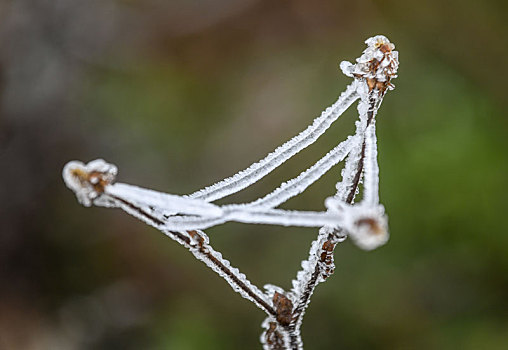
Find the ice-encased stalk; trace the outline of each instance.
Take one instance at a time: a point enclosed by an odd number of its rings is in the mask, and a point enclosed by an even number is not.
[[[348,109],[353,102],[358,99],[357,91],[357,82],[356,80],[351,83],[334,104],[326,109],[319,117],[314,120],[312,124],[299,134],[293,138],[277,148],[263,159],[236,174],[217,183],[195,192],[187,196],[190,198],[202,199],[208,201],[213,201],[233,194],[251,185],[267,175],[290,158],[317,140],[344,111]]]
[[[362,204],[366,204],[372,206],[379,204],[379,168],[377,158],[377,144],[375,122],[374,119],[367,128],[365,138],[364,185],[363,190],[364,194],[363,195]]]

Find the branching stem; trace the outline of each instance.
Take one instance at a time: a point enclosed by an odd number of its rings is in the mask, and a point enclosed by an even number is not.
[[[380,35],[366,40],[367,48],[355,64],[343,61],[340,66],[344,74],[354,79],[333,105],[328,108],[303,131],[258,162],[233,176],[186,196],[163,193],[127,184],[114,183],[117,173],[117,167],[100,159],[85,164],[77,161],[67,163],[63,171],[64,182],[75,192],[79,202],[86,206],[117,207],[159,230],[186,248],[198,259],[227,281],[233,289],[266,313],[267,317],[262,326],[265,330],[261,338],[265,350],[289,349],[302,350],[301,330],[302,320],[316,286],[327,279],[334,271],[333,254],[339,242],[350,236],[359,247],[369,250],[384,244],[388,239],[387,221],[383,206],[379,204],[379,188],[375,118],[386,91],[393,88],[390,80],[396,77],[398,65],[398,53],[386,37]],[[210,245],[208,237],[201,229],[225,223],[229,221],[292,226],[321,227],[317,238],[312,244],[308,259],[302,262],[302,267],[293,283],[293,289],[287,293],[277,286],[265,285],[265,293],[248,280],[243,274]],[[249,203],[232,204],[220,206],[209,202],[228,196],[252,185],[319,138],[342,113],[357,99],[361,99],[358,105],[359,119],[356,123],[356,132],[331,150],[313,165],[296,177],[282,184],[274,191]],[[346,163],[342,172],[342,180],[337,185],[337,194],[325,201],[326,211],[317,212],[284,210],[276,208],[289,199],[301,193],[333,167],[345,159]],[[353,205],[364,177],[364,193],[362,201]]]
[[[291,324],[286,328],[289,334],[290,343],[289,345],[291,350],[297,350],[303,348],[300,330],[304,313],[310,301],[310,299],[319,281],[319,277],[324,273],[321,259],[315,259],[312,275],[305,286],[303,293],[299,297],[298,301],[293,312]],[[358,189],[363,172],[365,157],[365,137],[362,141],[360,161],[358,163],[350,190],[345,200],[346,204],[352,204]],[[366,128],[374,119],[383,97],[382,93],[376,90],[370,90],[368,97],[368,107]],[[328,242],[328,250],[331,250],[332,257],[336,247],[339,242],[338,237],[346,235],[341,229],[337,229],[329,233],[325,232],[328,230],[320,230],[317,241],[323,240],[323,235],[326,236],[326,242]]]

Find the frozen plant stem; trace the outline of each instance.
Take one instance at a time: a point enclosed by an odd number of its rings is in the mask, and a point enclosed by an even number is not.
[[[66,185],[75,192],[79,202],[86,206],[92,205],[119,208],[159,230],[186,248],[195,256],[228,282],[233,289],[266,313],[261,340],[264,349],[302,349],[301,328],[304,313],[318,284],[325,281],[334,271],[333,255],[336,246],[348,236],[362,249],[371,250],[383,244],[388,240],[387,220],[383,206],[379,204],[379,174],[375,118],[386,92],[394,87],[390,81],[397,76],[398,54],[386,37],[379,35],[366,40],[367,48],[355,63],[342,62],[340,66],[344,74],[354,79],[335,103],[324,111],[309,127],[258,162],[233,176],[186,196],[179,196],[115,182],[117,167],[100,159],[85,164],[74,160],[64,167],[63,175]],[[209,238],[201,229],[225,223],[230,221],[257,224],[267,224],[289,226],[320,227],[317,239],[312,243],[308,258],[304,261],[290,291],[271,285],[266,285],[264,293],[210,246]],[[318,139],[343,112],[353,104],[359,98],[356,133],[340,143],[319,160],[296,177],[280,184],[275,190],[251,202],[219,206],[210,202],[230,195],[252,185]],[[346,159],[336,194],[325,201],[326,210],[318,212],[281,210],[276,208],[289,199],[300,194],[333,167]],[[363,180],[363,199],[355,204],[355,199]]]
[[[341,94],[337,101],[330,107],[323,111],[320,117],[316,118],[310,126],[293,138],[277,148],[263,159],[234,175],[215,184],[193,193],[188,197],[212,201],[226,197],[239,191],[255,183],[278,167],[287,160],[317,140],[344,111],[348,109],[350,105],[358,99],[357,88],[358,83],[355,79],[347,88],[345,92]]]
[[[308,260],[312,263],[310,279],[308,275],[302,274],[304,281],[298,281],[304,283],[305,287],[300,291],[296,291],[295,295],[299,295],[293,314],[291,322],[287,329],[289,336],[291,349],[303,349],[303,344],[300,330],[304,313],[309,303],[316,286],[325,280],[320,280],[320,276],[327,276],[331,273],[326,270],[329,269],[334,270],[333,261],[333,251],[346,233],[341,228],[329,229],[323,227],[319,232],[318,238],[315,242],[318,249],[311,249],[310,254],[317,256]],[[352,204],[358,189],[363,171],[365,159],[366,140],[364,136],[361,145],[361,150],[359,159],[355,162],[357,165],[352,178],[352,182],[344,186],[349,189],[345,198],[337,198],[348,204]],[[374,119],[375,114],[377,110],[376,105],[377,99],[369,97],[369,105],[367,117],[367,130]],[[371,91],[368,96],[373,95],[376,91]],[[357,133],[363,134],[362,130],[357,130]],[[353,153],[352,159],[356,156]],[[372,132],[368,135],[372,137]]]
[[[360,119],[357,123],[356,135],[360,135],[362,140],[359,152],[354,150],[350,153],[342,174],[342,182],[337,184],[337,200],[352,204],[357,193],[364,170],[364,164],[367,158],[368,165],[365,170],[366,183],[364,189],[364,200],[367,204],[374,205],[378,204],[378,171],[375,126],[375,117],[387,90],[392,89],[391,79],[395,78],[398,67],[398,52],[393,51],[394,47],[384,36],[377,36],[366,40],[368,47],[356,63],[342,62],[341,68],[345,74],[359,80],[364,84],[359,88],[360,102],[358,108]],[[334,271],[333,253],[338,243],[343,241],[346,232],[340,228],[329,228],[323,227],[319,232],[317,240],[313,242],[304,270],[298,274],[292,291],[296,304],[288,330],[289,345],[290,349],[303,349],[300,330],[304,313],[317,284],[324,281]],[[383,226],[377,221],[368,221],[367,216],[364,221],[376,228]]]

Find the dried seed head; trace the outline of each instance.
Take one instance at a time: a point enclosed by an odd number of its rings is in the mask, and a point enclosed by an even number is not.
[[[396,73],[399,65],[398,56],[398,52],[394,51],[395,47],[384,35],[377,35],[366,40],[367,48],[360,57],[356,59],[357,64],[353,64],[347,61],[341,61],[340,66],[341,70],[346,76],[364,79],[367,83],[370,90],[377,88],[380,92],[384,92],[387,88],[392,90],[394,85],[390,84],[390,80],[397,77]]]
[[[368,250],[374,249],[386,243],[389,237],[388,228],[387,217],[384,213],[384,209],[381,205],[380,207],[364,209],[352,213],[352,219],[348,229],[352,238],[357,245],[363,249]]]
[[[101,194],[104,192],[105,186],[110,184],[115,180],[117,173],[117,166],[108,163],[101,159],[98,159],[85,164],[79,161],[69,161],[64,167],[62,174],[67,187],[74,191],[79,202],[85,206],[91,206],[92,202]]]
[[[330,212],[344,214],[344,219],[343,228],[347,230],[348,234],[359,247],[366,250],[372,250],[386,243],[389,237],[387,217],[384,212],[384,207],[380,205],[373,207],[362,204],[352,205],[352,206],[340,201],[336,198],[330,197],[324,202]]]
[[[273,303],[275,308],[277,312],[277,316],[276,318],[279,323],[285,326],[289,325],[292,317],[293,305],[290,299],[283,294],[279,293],[280,292],[275,292],[273,298]]]

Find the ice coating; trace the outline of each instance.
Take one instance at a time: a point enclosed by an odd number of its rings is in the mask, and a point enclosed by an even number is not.
[[[208,236],[203,232],[199,230],[187,232],[176,232],[169,230],[163,222],[163,218],[152,208],[145,206],[138,207],[130,202],[116,201],[115,204],[126,212],[158,230],[185,247],[199,260],[203,262],[230,284],[234,291],[238,292],[242,297],[248,299],[261,309],[269,314],[272,312],[269,307],[269,303],[264,294],[254,285],[247,279],[247,277],[236,268],[231,266],[230,262],[227,259],[223,258],[221,253],[214,250],[209,244]]]
[[[359,142],[355,143],[346,160],[346,163],[341,173],[342,180],[336,184],[337,191],[335,197],[342,201],[346,201],[352,189],[354,178],[360,162],[362,154],[362,147],[365,136],[365,130],[367,126],[368,115],[369,107],[368,96],[365,96],[364,91],[360,91],[360,95],[362,96],[357,108],[359,115],[359,119],[356,123],[356,128],[355,135],[359,138]]]
[[[104,193],[140,204],[156,208],[162,211],[169,211],[182,214],[217,217],[222,215],[222,210],[216,205],[201,200],[186,198],[184,197],[160,192],[131,185],[120,183],[109,186]]]
[[[387,88],[391,89],[394,87],[390,84],[390,80],[396,78],[399,64],[398,57],[398,51],[395,51],[395,45],[388,40],[384,35],[377,35],[366,40],[367,47],[359,58],[356,59],[357,64],[353,64],[347,61],[340,62],[340,68],[345,75],[351,77],[362,78],[366,80],[371,90],[376,87],[380,91],[384,92]]]
[[[320,116],[314,120],[312,124],[299,134],[277,148],[263,159],[236,174],[217,183],[195,192],[188,196],[191,198],[196,198],[211,201],[226,197],[247,187],[261,179],[287,160],[317,140],[344,111],[348,109],[351,104],[358,99],[357,89],[359,84],[355,79],[339,97],[335,103],[322,112]]]
[[[104,192],[106,186],[110,185],[115,180],[117,173],[117,167],[114,165],[106,162],[102,159],[97,159],[85,164],[79,161],[71,161],[66,164],[63,169],[62,174],[66,186],[75,193],[79,202],[83,205],[88,207],[91,206],[95,199]]]
[[[377,141],[376,136],[375,121],[373,121],[367,129],[365,136],[365,162],[364,169],[365,167],[364,176],[364,193],[362,203],[372,206],[379,204],[379,168],[377,160]]]
[[[187,198],[180,196],[164,193],[131,185],[119,183],[113,184],[117,174],[117,167],[101,159],[98,159],[85,164],[79,161],[73,161],[69,162],[64,166],[63,173],[63,177],[67,187],[74,191],[80,203],[86,206],[96,205],[110,207],[118,207],[122,201],[130,202],[147,212],[151,212],[155,214],[159,211],[159,219],[163,219],[163,215],[167,210],[176,213],[209,217],[217,217],[222,215],[222,210],[216,205],[200,200]]]
[[[309,251],[309,255],[308,259],[301,262],[301,270],[298,271],[297,276],[292,282],[292,293],[298,298],[305,293],[308,285],[313,276],[314,271],[315,267],[318,263],[319,253],[321,248],[326,240],[329,230],[328,226],[320,228],[318,238],[312,242],[311,247]],[[304,305],[298,305],[296,306],[302,308],[301,312],[302,316],[308,303],[307,301]],[[309,291],[312,295],[314,288]],[[300,324],[302,319],[300,316],[299,321]],[[317,283],[321,282],[318,278]],[[310,295],[309,296],[309,302],[310,300]],[[298,325],[296,328],[299,329]]]
[[[225,279],[235,292],[239,293],[242,297],[251,301],[262,310],[267,311],[265,305],[270,305],[265,295],[258,287],[254,285],[247,279],[246,275],[240,272],[238,268],[233,267],[229,261],[223,257],[221,253],[216,251],[211,246],[206,245],[205,250],[201,249],[191,249],[191,251],[197,259],[203,262],[219,275]],[[201,231],[197,231],[198,233],[202,233]]]
[[[275,209],[255,208],[250,209],[247,207],[238,205],[222,206],[223,215],[219,217],[185,216],[178,216],[170,217],[164,220],[165,229],[177,231],[204,229],[231,221],[255,224],[268,224],[284,226],[318,227],[325,226],[340,226],[344,219],[341,213],[302,211]]]
[[[250,207],[264,207],[271,208],[276,207],[304,191],[334,166],[342,161],[351,150],[359,141],[356,136],[352,136],[338,145],[312,166],[300,174],[299,176],[281,184],[281,186],[267,195],[246,205]]]
[[[187,196],[177,196],[125,184],[113,183],[117,172],[116,167],[100,159],[86,164],[76,161],[70,162],[64,167],[63,175],[66,185],[74,191],[79,201],[86,206],[95,205],[120,208],[146,223],[156,228],[191,251],[197,259],[201,260],[229,283],[233,289],[265,311],[268,317],[263,324],[265,331],[262,337],[263,348],[272,349],[278,347],[296,349],[303,348],[300,335],[300,328],[303,315],[316,285],[326,280],[333,272],[334,266],[333,255],[336,244],[344,240],[347,235],[361,248],[369,250],[384,244],[388,239],[387,218],[379,201],[379,168],[377,162],[377,143],[375,131],[375,116],[387,89],[393,88],[390,81],[396,77],[398,66],[398,53],[386,37],[379,35],[366,40],[367,48],[354,64],[342,61],[341,70],[348,76],[354,78],[353,82],[332,106],[328,108],[303,131],[258,162],[235,175]],[[321,227],[317,239],[313,242],[307,259],[302,262],[302,270],[298,272],[291,291],[286,293],[276,286],[267,286],[265,294],[209,245],[208,237],[200,229],[221,224],[229,221],[235,221],[247,223]],[[356,132],[295,178],[283,183],[271,193],[249,203],[218,206],[208,203],[239,191],[255,183],[319,138],[342,113],[357,99],[361,99],[358,107],[359,119],[356,123]],[[300,194],[336,164],[347,158],[342,174],[342,181],[337,184],[337,193],[335,197],[326,201],[328,211],[316,212],[293,211],[273,209],[291,198]],[[280,317],[274,297],[278,294],[283,294],[293,303],[294,307],[283,323],[279,322]],[[351,206],[362,182],[363,188],[363,201]]]

